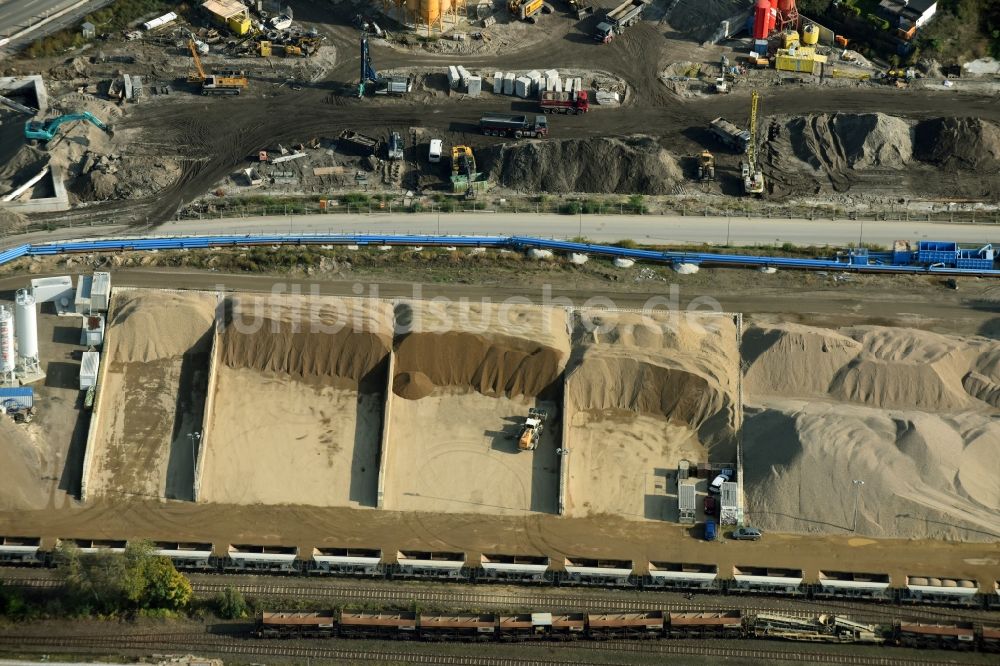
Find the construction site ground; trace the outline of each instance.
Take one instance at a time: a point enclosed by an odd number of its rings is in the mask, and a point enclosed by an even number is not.
[[[529,406],[526,400],[514,400],[504,397],[490,397],[474,392],[439,389],[429,396],[414,401],[397,398],[392,402],[385,509],[431,513],[489,513],[511,515],[526,515],[533,512],[556,514],[558,507],[558,428],[543,430],[537,449],[532,452],[518,451],[517,440]],[[555,415],[555,403],[538,405]]]
[[[5,512],[0,520],[4,534],[37,534],[45,537],[118,538],[141,536],[165,540],[212,541],[219,549],[230,543],[271,543],[311,548],[318,545],[378,547],[388,552],[403,549],[455,550],[609,557],[642,561],[715,561],[724,569],[737,565],[802,567],[810,578],[821,568],[888,572],[897,577],[914,573],[975,578],[987,586],[1000,576],[992,542],[880,539],[852,534],[848,526],[826,528],[827,534],[769,534],[762,543],[704,543],[688,533],[688,528],[661,521],[620,521],[601,514],[583,518],[562,518],[538,511],[504,516],[420,510],[365,511],[363,519],[353,508],[328,506],[171,502],[137,495],[100,495],[82,505],[73,498],[81,472],[80,437],[68,437],[67,424],[77,422],[78,408],[68,397],[78,393],[70,380],[59,390],[57,366],[50,362],[48,386],[40,387],[42,397],[66,392],[64,403],[50,398],[38,421],[39,445],[52,471],[42,481],[45,490],[36,509]],[[946,288],[933,279],[921,277],[857,277],[844,281],[808,274],[715,270],[684,277],[681,305],[697,297],[717,294],[723,309],[741,309],[754,324],[794,322],[816,326],[877,325],[951,334],[997,336],[996,288],[986,281],[962,280],[959,292]],[[479,286],[457,284],[481,273],[450,266],[447,284],[423,284],[423,295],[474,299],[518,294],[541,303],[543,283],[560,285],[551,296],[569,298],[578,303],[596,295],[613,299],[619,307],[641,306],[648,297],[666,293],[666,279],[623,280],[604,269],[591,268],[574,273],[560,270],[557,282],[550,266],[528,269],[522,264],[506,278],[502,268],[492,274],[499,284]],[[378,282],[384,296],[412,296],[413,278],[427,282],[432,273],[426,267],[400,267],[321,279],[213,272],[157,268],[120,269],[113,273],[116,285],[212,288],[222,281],[230,289],[269,292],[275,284],[316,284],[322,293],[356,295],[351,277]],[[60,359],[79,348],[68,332],[47,349],[43,338],[42,353]],[[5,290],[23,286],[24,275],[6,276],[0,284]],[[59,324],[52,314],[40,318],[43,332]],[[506,413],[494,411],[497,429]],[[487,445],[481,429],[472,440]],[[39,276],[53,272],[39,265]]]
[[[462,64],[481,73],[552,68],[562,71],[606,72],[626,83],[629,97],[621,108],[551,118],[551,139],[539,173],[522,172],[517,158],[505,163],[494,154],[505,141],[478,133],[478,117],[485,112],[535,112],[533,102],[486,94],[480,98],[418,90],[410,97],[354,99],[350,93],[358,77],[357,30],[351,23],[356,7],[304,0],[296,4],[296,21],[326,37],[324,52],[314,58],[230,58],[213,53],[206,57],[208,67],[239,66],[250,70],[251,87],[237,98],[205,98],[184,81],[193,67],[184,46],[171,41],[108,42],[70,57],[11,62],[9,71],[44,73],[55,105],[68,110],[87,104],[76,91],[112,79],[119,70],[143,75],[148,85],[170,85],[172,93],[149,95],[114,121],[115,137],[106,148],[91,136],[93,163],[70,151],[78,168],[70,168],[69,193],[85,204],[68,213],[44,214],[38,218],[54,224],[108,219],[152,224],[166,219],[251,164],[260,150],[274,151],[317,139],[325,152],[344,128],[382,138],[398,130],[407,142],[406,169],[418,175],[426,169],[426,145],[409,143],[414,132],[443,139],[446,145],[471,145],[487,167],[492,158],[499,186],[494,197],[533,196],[543,189],[559,194],[576,191],[679,194],[708,200],[738,194],[737,155],[729,153],[709,136],[706,124],[718,115],[744,123],[752,87],[762,91],[762,133],[770,117],[786,122],[821,114],[887,114],[909,122],[952,117],[971,117],[995,123],[1000,117],[990,82],[960,80],[952,88],[930,85],[903,90],[877,84],[836,81],[789,83],[772,72],[738,81],[730,95],[682,95],[663,83],[663,72],[679,63],[698,63],[707,75],[724,54],[735,55],[734,44],[702,48],[700,30],[727,10],[725,3],[678,3],[662,21],[667,3],[657,1],[646,19],[606,46],[590,38],[590,20],[578,23],[561,4],[537,26],[519,25],[498,53],[452,53],[444,44],[486,44],[478,41],[393,44],[372,41],[373,60],[380,71],[403,68],[444,73],[450,64]],[[856,205],[914,199],[954,200],[956,184],[961,200],[984,201],[995,191],[986,162],[980,169],[955,162],[934,169],[906,158],[904,184],[887,194],[886,181],[899,181],[899,166],[863,179],[864,170],[843,159],[828,164],[817,156],[818,175],[789,176],[805,168],[779,144],[764,168],[780,174],[773,197],[839,201]],[[414,188],[443,188],[443,179],[386,179],[369,172],[366,184],[353,179],[353,162],[345,155],[320,153],[309,168],[295,166],[310,175],[287,188],[313,197],[367,189],[401,197]],[[560,174],[567,167],[577,171],[596,161],[622,175],[634,153],[602,140],[635,134],[644,136],[679,165],[661,172],[658,159],[650,162],[650,180],[601,181],[597,174]],[[691,183],[691,157],[707,147],[717,153],[719,181],[703,188]],[[24,154],[15,160],[20,170],[9,175],[13,183],[42,157]],[[339,166],[347,177],[311,177],[311,167]],[[518,37],[533,30],[546,34],[544,42]],[[582,147],[560,148],[566,139],[584,140]],[[2,143],[13,151],[20,143],[13,134]],[[136,61],[126,65],[111,57],[124,54]]]

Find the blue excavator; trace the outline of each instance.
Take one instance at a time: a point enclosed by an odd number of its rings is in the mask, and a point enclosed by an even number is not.
[[[25,125],[25,138],[32,145],[50,142],[57,134],[59,129],[63,124],[75,121],[87,121],[109,134],[113,134],[112,129],[106,124],[91,113],[85,111],[80,113],[67,114],[45,121],[28,120]]]

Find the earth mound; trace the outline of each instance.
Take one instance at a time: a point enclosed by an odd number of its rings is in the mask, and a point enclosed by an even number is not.
[[[520,190],[565,193],[575,192],[628,194],[639,193],[652,195],[670,193],[683,178],[682,170],[676,159],[653,138],[641,136],[618,138],[605,137],[581,139],[526,141],[502,144],[484,152],[480,159],[480,168],[502,186]]]
[[[915,129],[914,155],[919,160],[939,166],[966,170],[971,169],[994,170],[1000,169],[1000,126],[994,123],[976,118],[938,118],[919,122]]]

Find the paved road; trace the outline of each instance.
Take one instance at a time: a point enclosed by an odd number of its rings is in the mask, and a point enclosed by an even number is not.
[[[164,235],[231,233],[373,233],[538,235],[548,237],[572,238],[582,236],[594,241],[607,243],[629,238],[644,244],[728,244],[744,246],[779,244],[844,246],[860,241],[888,246],[895,240],[949,240],[972,244],[991,242],[1000,246],[1000,226],[915,222],[831,221],[655,216],[580,216],[520,214],[386,214],[358,215],[338,214],[190,220],[162,224],[155,232]]]
[[[109,3],[110,0],[91,0],[83,3],[79,0],[0,0],[0,41],[13,35],[23,33],[26,29],[63,10],[78,4],[80,6],[26,33],[9,43],[6,47],[22,46],[26,43],[62,28],[66,27],[87,14]]]

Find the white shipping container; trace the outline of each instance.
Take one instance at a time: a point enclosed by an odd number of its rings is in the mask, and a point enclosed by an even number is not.
[[[86,390],[97,384],[97,380],[100,362],[100,354],[97,352],[84,352],[82,356],[82,362],[80,368],[79,384],[80,390]]]
[[[457,89],[460,79],[459,69],[455,66],[449,66],[448,71],[448,77],[449,87],[452,89]]]
[[[79,314],[90,314],[92,306],[91,297],[93,280],[91,276],[87,275],[80,275],[77,281],[77,287],[74,301],[75,307],[75,312]]]
[[[493,94],[501,94],[503,90],[504,74],[503,72],[495,72],[493,82]]]
[[[470,72],[463,66],[458,66],[458,71],[461,85],[464,87],[468,87],[468,82],[471,77]]]
[[[104,272],[94,272],[91,293],[91,298],[92,306],[95,311],[104,312],[108,310],[110,300],[111,284],[111,277],[110,273]]]
[[[679,483],[678,488],[678,504],[680,509],[692,511],[696,510],[696,488],[694,480],[684,480]]]
[[[172,11],[168,13],[144,23],[143,25],[144,29],[148,31],[167,24],[177,19],[178,15]]]
[[[482,87],[482,78],[479,76],[471,76],[468,82],[468,92],[469,96],[474,97],[479,97]]]

